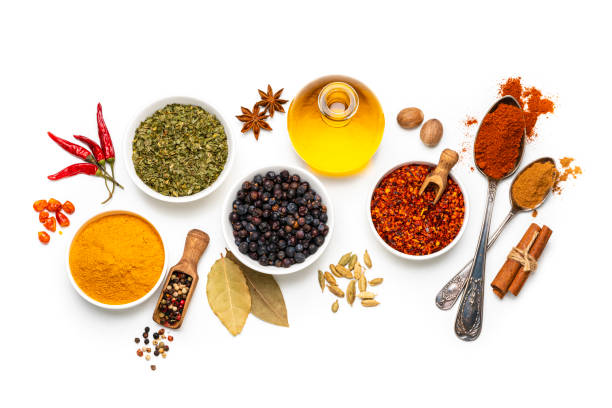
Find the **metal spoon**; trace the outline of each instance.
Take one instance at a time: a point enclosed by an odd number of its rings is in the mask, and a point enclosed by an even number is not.
[[[452,308],[459,296],[463,291],[469,275],[470,267],[474,261],[470,260],[453,278],[446,283],[436,296],[436,306],[442,310],[447,310]],[[552,162],[554,165],[554,159],[547,157],[543,157],[532,162],[525,167],[515,177],[510,188],[509,193],[511,205],[511,210],[494,233],[488,238],[487,251],[492,247],[504,228],[513,217],[519,212],[533,211],[541,206],[549,195],[552,190],[552,186],[540,202],[532,208],[527,208],[519,206],[512,195],[512,187],[516,181],[525,170],[535,163],[541,163]]]
[[[479,335],[482,328],[483,303],[486,253],[492,212],[498,182],[508,177],[518,169],[523,154],[526,135],[525,125],[523,122],[523,136],[521,142],[518,159],[513,169],[502,177],[498,179],[490,177],[475,163],[479,171],[488,179],[487,205],[476,252],[469,273],[469,279],[466,285],[466,289],[460,303],[455,323],[455,334],[464,341],[474,341]],[[505,96],[500,99],[488,110],[487,114],[491,113],[501,104],[513,105],[522,110],[521,106],[516,99],[510,96]],[[476,137],[476,143],[478,140],[478,134],[482,126],[481,121]]]

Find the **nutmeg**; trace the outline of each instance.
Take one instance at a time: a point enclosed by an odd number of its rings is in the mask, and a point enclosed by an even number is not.
[[[423,143],[429,147],[433,147],[437,145],[441,139],[443,134],[443,128],[442,124],[439,120],[435,119],[430,119],[424,123],[420,131],[420,137]]]
[[[423,122],[424,116],[423,112],[419,109],[415,107],[412,107],[403,109],[398,113],[397,117],[397,121],[399,125],[403,128],[407,129],[411,129],[417,127]]]

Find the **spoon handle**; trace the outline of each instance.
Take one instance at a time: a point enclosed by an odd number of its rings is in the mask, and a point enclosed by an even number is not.
[[[473,341],[478,337],[481,331],[482,327],[484,292],[484,286],[486,259],[486,252],[491,218],[497,186],[497,180],[489,179],[488,184],[488,196],[485,215],[481,231],[478,245],[470,271],[466,289],[461,300],[455,323],[455,332],[458,337],[465,341]]]
[[[448,310],[455,304],[460,295],[463,291],[469,275],[470,268],[474,260],[470,260],[466,264],[455,276],[448,281],[436,295],[436,306],[442,310]],[[489,238],[487,246],[487,251],[491,248],[507,224],[517,213],[517,208],[513,207],[501,224],[493,234]]]

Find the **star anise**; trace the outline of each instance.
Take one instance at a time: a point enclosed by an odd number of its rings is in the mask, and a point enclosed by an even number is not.
[[[252,130],[257,141],[261,129],[271,131],[272,129],[268,123],[264,120],[269,117],[268,116],[265,111],[259,113],[259,106],[255,104],[252,112],[245,107],[241,107],[242,115],[235,116],[242,122],[244,122],[241,132],[244,133],[250,130]]]
[[[261,106],[265,108],[264,112],[268,113],[270,117],[273,117],[275,111],[284,113],[285,111],[281,104],[285,104],[288,100],[279,99],[284,89],[284,87],[275,93],[273,91],[270,85],[268,83],[267,89],[267,93],[263,92],[262,90],[258,90],[261,100],[255,105]]]

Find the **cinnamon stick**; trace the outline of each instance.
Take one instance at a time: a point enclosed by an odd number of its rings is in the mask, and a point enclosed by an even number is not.
[[[507,258],[502,267],[491,284],[494,292],[500,299],[504,297],[517,274],[521,268],[521,263]],[[519,242],[516,247],[524,251],[532,241],[534,234],[538,234],[540,232],[540,228],[537,224],[532,223]]]
[[[529,251],[529,255],[533,256],[536,260],[539,258],[547,244],[548,241],[553,231],[548,227],[544,225],[541,230],[538,236]],[[531,272],[525,272],[522,266],[517,273],[509,288],[509,290],[513,295],[517,296]]]

